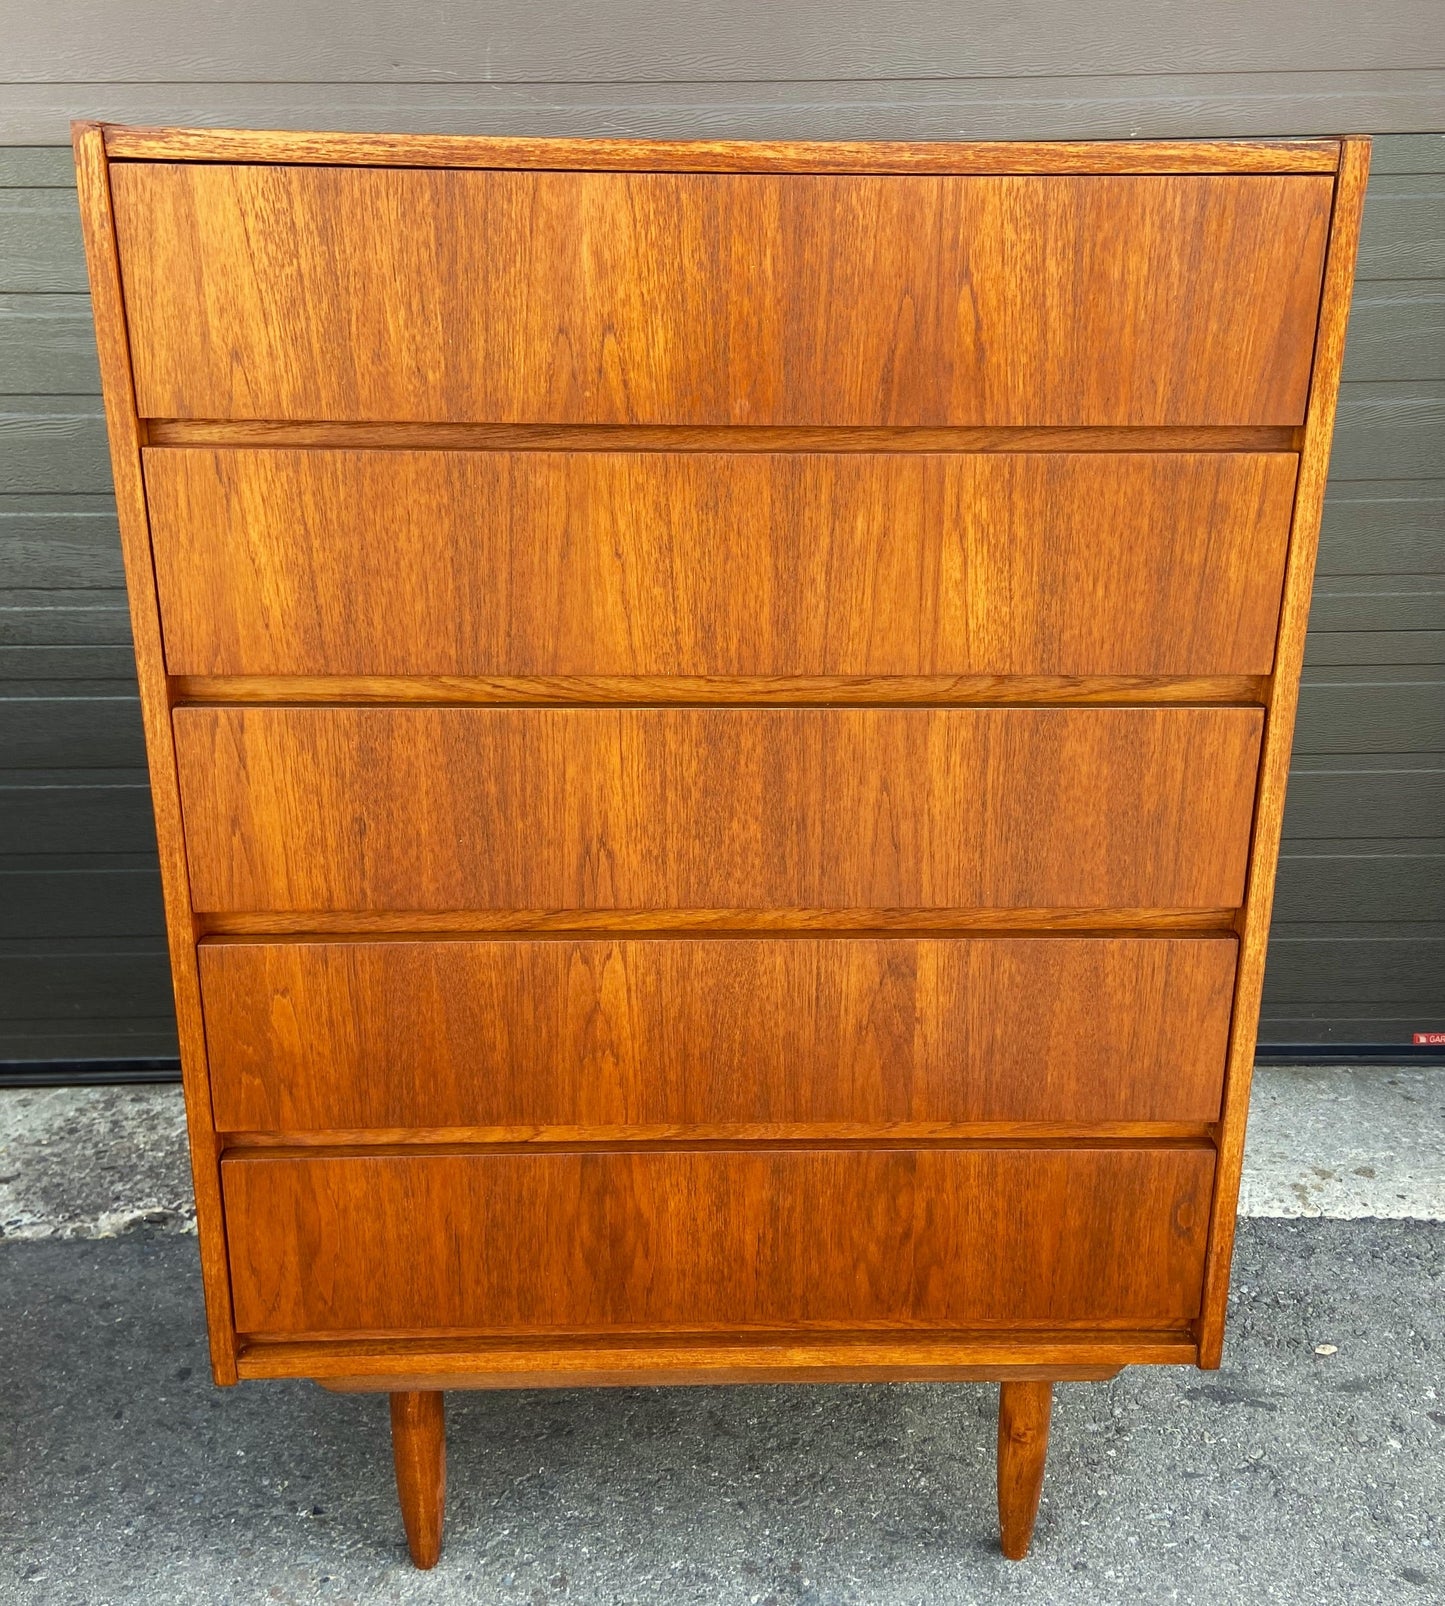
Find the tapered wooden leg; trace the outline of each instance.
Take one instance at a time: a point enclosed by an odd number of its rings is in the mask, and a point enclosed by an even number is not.
[[[392,1441],[398,1495],[411,1558],[418,1569],[434,1568],[440,1555],[443,1528],[446,1473],[445,1456],[444,1395],[439,1391],[391,1393],[390,1398]]]
[[[1004,1555],[1011,1560],[1023,1560],[1030,1546],[1044,1478],[1051,1415],[1052,1389],[1051,1382],[1017,1381],[1000,1384],[997,1462],[997,1481],[1001,1547]]]

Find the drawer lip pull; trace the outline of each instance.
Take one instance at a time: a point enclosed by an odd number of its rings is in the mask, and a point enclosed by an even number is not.
[[[1022,1147],[1194,1147],[1215,1142],[1216,1122],[1131,1120],[1081,1122],[996,1120],[973,1122],[694,1124],[663,1126],[540,1126],[269,1129],[265,1130],[221,1129],[226,1153],[294,1151],[292,1158],[318,1154],[436,1151],[463,1152],[538,1152],[651,1149],[819,1148]]]
[[[1249,675],[1187,676],[770,676],[766,677],[516,676],[256,676],[227,674],[170,676],[173,706],[219,704],[412,704],[541,707],[779,707],[927,706],[931,707],[1142,706],[1168,705],[1265,707],[1269,677]]]
[[[893,454],[906,453],[1266,453],[1298,455],[1302,429],[1299,425],[945,426],[876,425],[786,426],[751,425],[485,424],[385,421],[152,418],[145,421],[144,459],[168,449],[265,450],[297,449],[521,452]]]
[[[765,934],[779,939],[812,935],[855,936],[911,933],[941,937],[994,934],[1145,935],[1174,932],[1231,937],[1238,912],[1235,907],[1161,908],[800,908],[638,908],[600,909],[303,910],[197,911],[198,937],[203,942],[269,937],[273,939],[407,937],[438,940],[466,936],[482,940],[520,936],[560,940],[580,935],[737,936]]]

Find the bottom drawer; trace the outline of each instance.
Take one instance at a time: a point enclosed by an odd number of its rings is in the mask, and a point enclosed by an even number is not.
[[[467,1331],[485,1333],[728,1330],[751,1328],[965,1327],[982,1324],[1179,1324],[1198,1313],[1214,1155],[1204,1147],[737,1149],[227,1158],[222,1169],[237,1329],[254,1334]]]

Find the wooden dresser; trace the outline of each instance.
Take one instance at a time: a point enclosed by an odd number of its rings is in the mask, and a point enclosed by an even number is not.
[[[441,1544],[444,1388],[768,1380],[998,1379],[999,1507],[1006,1554],[1027,1549],[1043,1471],[1053,1381],[1107,1378],[1127,1363],[1219,1364],[1250,1075],[1297,686],[1368,154],[1366,142],[1018,145],[687,144],[161,131],[80,125],[76,151],[164,878],[215,1379],[294,1377],[390,1393],[398,1480],[413,1558],[430,1566]]]

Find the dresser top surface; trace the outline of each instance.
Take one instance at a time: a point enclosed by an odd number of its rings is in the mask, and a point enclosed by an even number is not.
[[[107,155],[114,160],[481,168],[751,172],[995,174],[1331,173],[1339,166],[1341,139],[1250,140],[935,142],[676,141],[643,139],[586,139],[128,127],[102,124]],[[76,123],[76,133],[97,125]]]

